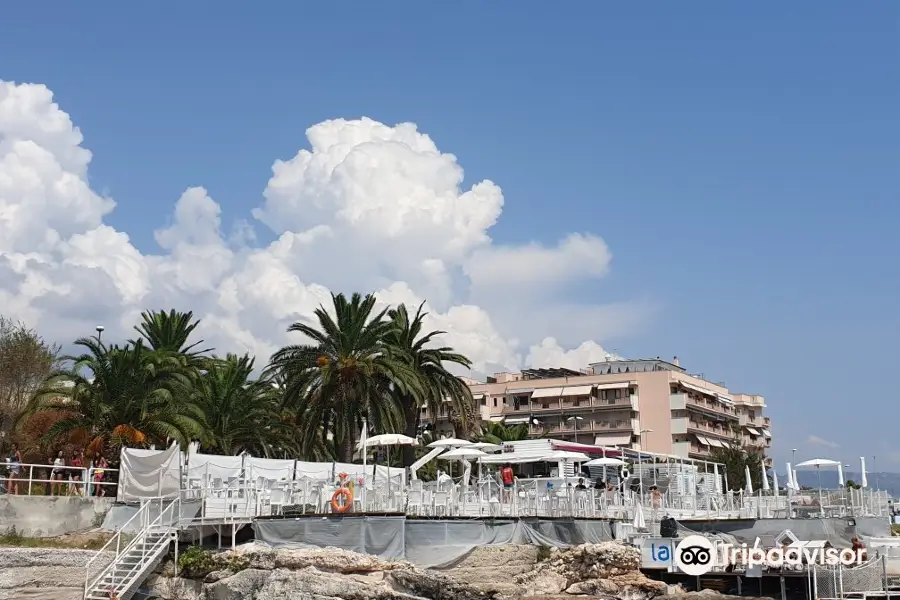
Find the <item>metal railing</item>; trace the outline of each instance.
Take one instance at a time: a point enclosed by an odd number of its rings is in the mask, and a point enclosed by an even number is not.
[[[0,463],[0,493],[27,496],[115,496],[118,476],[118,470],[109,468],[64,466],[55,466],[51,464],[11,463]]]
[[[151,562],[160,556],[161,552],[169,546],[173,538],[167,535],[159,536],[155,539],[150,539],[151,534],[160,532],[167,534],[178,525],[180,518],[180,498],[174,498],[165,505],[165,499],[155,499],[144,502],[141,507],[104,547],[86,566],[84,598],[88,598],[94,591],[108,592],[112,594],[121,593],[130,588],[143,573]],[[105,552],[111,553],[111,547],[114,539],[116,543],[116,554],[112,561],[100,570],[99,574],[91,579],[91,572],[94,561]],[[123,548],[123,532],[132,524],[141,526],[138,532]],[[151,508],[159,502],[160,513],[151,521]],[[128,557],[129,563],[123,563],[122,557]],[[103,583],[108,577],[111,581],[108,586]]]

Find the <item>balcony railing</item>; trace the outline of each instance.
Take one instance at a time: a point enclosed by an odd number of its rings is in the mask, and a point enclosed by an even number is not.
[[[688,421],[687,427],[688,429],[703,433],[707,433],[730,438],[734,437],[734,433],[730,428],[724,427],[715,427],[694,421]]]
[[[630,397],[613,399],[609,400],[592,397],[577,400],[561,399],[552,399],[545,401],[533,401],[529,403],[522,403],[517,406],[513,405],[504,406],[502,413],[507,414],[536,413],[559,411],[573,412],[578,411],[596,411],[602,409],[625,409],[632,410],[634,405]]]
[[[686,404],[688,408],[693,408],[702,410],[721,415],[724,415],[737,418],[738,416],[735,408],[725,405],[717,401],[708,401],[696,398],[686,394]]]
[[[569,422],[555,422],[545,423],[537,426],[531,425],[529,430],[532,435],[541,435],[557,433],[589,433],[632,432],[633,428],[630,419],[620,424],[597,421],[586,421],[581,421],[576,425]]]

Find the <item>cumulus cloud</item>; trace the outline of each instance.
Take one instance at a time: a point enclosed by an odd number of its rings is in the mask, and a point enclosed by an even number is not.
[[[284,330],[293,321],[311,319],[314,308],[330,300],[330,290],[346,292],[376,290],[381,304],[428,302],[429,327],[445,331],[442,341],[473,358],[477,372],[519,368],[525,365],[582,367],[607,355],[599,344],[589,340],[570,350],[562,346],[570,340],[623,333],[644,316],[639,305],[575,305],[554,297],[566,284],[601,278],[609,268],[611,253],[603,240],[592,234],[572,233],[552,246],[495,244],[489,235],[505,204],[500,186],[487,180],[465,186],[463,170],[454,155],[441,152],[433,140],[410,123],[389,126],[369,119],[324,121],[307,130],[308,147],[287,160],[277,160],[251,220],[235,219],[231,227],[223,227],[221,207],[202,186],[185,189],[167,220],[162,214],[154,237],[161,250],[152,254],[139,252],[127,235],[103,222],[117,204],[92,188],[87,175],[92,154],[84,147],[81,133],[44,85],[0,83],[0,312],[39,327],[46,336],[66,341],[92,332],[96,324],[103,323],[111,336],[128,334],[141,309],[174,307],[195,312],[207,342],[222,351],[253,352],[263,359],[291,339]],[[256,227],[268,228],[276,237],[269,245],[257,245]]]

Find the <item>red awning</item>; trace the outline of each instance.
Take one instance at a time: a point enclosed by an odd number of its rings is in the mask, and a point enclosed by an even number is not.
[[[560,442],[552,441],[550,447],[554,450],[561,450],[573,452],[580,452],[589,455],[604,456],[615,458],[622,456],[622,452],[618,450],[612,450],[608,449],[604,452],[603,448],[597,446],[567,442]]]

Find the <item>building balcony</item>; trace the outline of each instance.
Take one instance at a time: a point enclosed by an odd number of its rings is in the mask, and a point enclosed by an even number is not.
[[[734,439],[734,431],[727,427],[718,427],[707,425],[707,424],[685,419],[687,422],[686,426],[687,432],[704,435],[713,435],[721,438],[725,438],[729,440]]]
[[[541,414],[587,412],[593,412],[609,410],[637,410],[637,397],[606,400],[591,397],[579,400],[570,400],[552,399],[548,401],[535,401],[517,406],[505,404],[502,411],[503,415]]]
[[[718,416],[723,416],[730,419],[738,420],[739,416],[737,410],[733,407],[729,406],[717,401],[701,399],[687,394],[681,394],[685,396],[685,408],[701,412]]]
[[[616,423],[584,420],[577,423],[567,421],[559,422],[546,422],[539,425],[530,425],[529,430],[529,435],[540,436],[546,436],[556,434],[576,434],[623,433],[634,434],[634,429],[633,424],[630,419],[625,422],[620,421]]]

